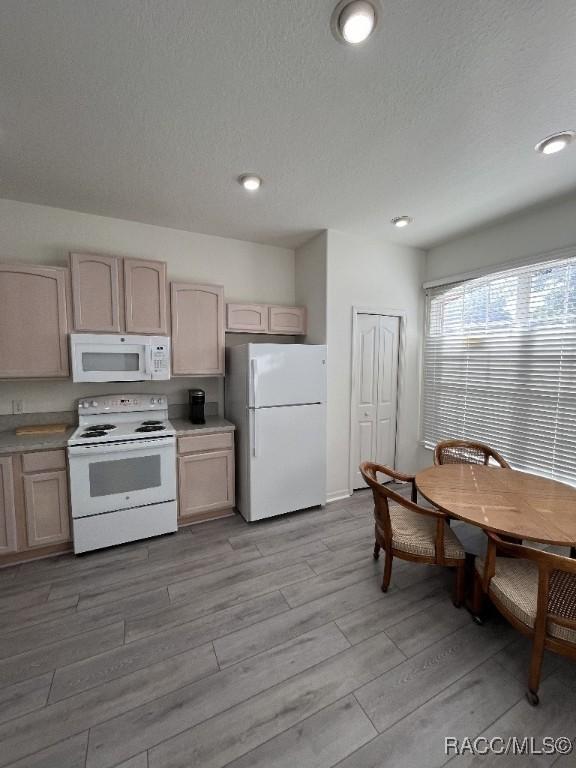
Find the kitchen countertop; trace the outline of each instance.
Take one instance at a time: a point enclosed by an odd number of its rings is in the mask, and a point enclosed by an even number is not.
[[[202,425],[192,424],[187,418],[170,418],[170,421],[176,431],[176,436],[184,436],[191,433],[198,434],[209,432],[228,432],[236,430],[234,424],[219,416],[206,416],[206,423]]]
[[[76,426],[72,425],[64,432],[49,434],[23,435],[16,435],[15,430],[8,430],[0,432],[0,455],[30,451],[37,451],[66,448],[69,437],[76,428]]]
[[[16,435],[14,429],[0,431],[0,455],[32,451],[50,450],[66,448],[68,439],[77,426],[72,424],[65,432],[50,434],[24,435]],[[184,436],[191,433],[200,434],[208,432],[228,432],[236,430],[234,424],[221,417],[215,416],[207,416],[205,425],[195,425],[185,418],[171,418],[170,420],[176,431],[176,436]]]

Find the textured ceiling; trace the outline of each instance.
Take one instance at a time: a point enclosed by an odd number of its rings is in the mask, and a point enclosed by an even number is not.
[[[9,198],[242,239],[294,246],[324,227],[347,230],[426,247],[495,218],[576,189],[576,146],[556,156],[542,157],[531,149],[537,140],[557,130],[576,127],[576,3],[565,0],[381,0],[380,26],[364,47],[349,47],[335,42],[328,23],[336,0],[2,0],[0,4],[0,197]],[[236,175],[253,170],[266,180],[258,195],[249,196],[235,183]],[[401,213],[416,218],[407,230],[396,231],[388,221]]]

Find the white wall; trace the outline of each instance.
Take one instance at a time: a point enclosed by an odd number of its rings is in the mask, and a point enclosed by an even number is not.
[[[227,299],[293,304],[295,300],[294,271],[294,254],[291,250],[109,218],[5,200],[0,200],[0,261],[66,265],[69,251],[89,251],[164,260],[168,263],[169,280],[203,281],[224,285]],[[118,392],[127,385],[77,385],[66,381],[0,382],[0,414],[11,413],[11,399],[23,399],[26,412],[71,410],[76,398],[92,393]],[[146,391],[167,392],[171,402],[185,402],[187,388],[198,385],[206,389],[208,400],[221,400],[221,382],[215,379],[186,379],[156,384],[128,385],[135,393],[144,386]]]
[[[324,231],[296,250],[295,259],[295,279],[296,303],[307,307],[307,333],[306,342],[312,344],[325,344],[327,337],[327,232]]]
[[[398,422],[397,466],[399,470],[414,471],[418,461],[420,381],[420,347],[423,316],[423,290],[424,253],[417,249],[363,238],[329,229],[327,237],[327,285],[328,393],[328,487],[329,499],[349,493],[352,333],[352,306],[388,310],[400,310],[406,312],[407,317],[404,377],[399,395]]]
[[[434,280],[519,259],[526,258],[576,244],[576,195],[560,202],[532,209],[521,214],[431,249],[426,256],[426,280]]]

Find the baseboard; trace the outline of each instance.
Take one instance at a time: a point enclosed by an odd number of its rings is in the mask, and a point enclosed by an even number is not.
[[[333,492],[327,494],[327,504],[335,501],[344,499],[348,498],[352,495],[349,489],[345,489]]]

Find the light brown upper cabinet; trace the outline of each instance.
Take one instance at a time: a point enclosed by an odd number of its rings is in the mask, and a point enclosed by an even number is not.
[[[268,330],[268,309],[267,305],[257,304],[250,304],[228,303],[226,307],[226,330],[231,332],[254,333],[266,333]]]
[[[269,306],[268,330],[272,334],[281,334],[300,335],[306,333],[306,307]]]
[[[70,260],[72,281],[74,330],[79,331],[99,331],[113,333],[122,331],[120,296],[120,260],[114,256],[91,254],[81,254],[71,253]]]
[[[160,335],[167,333],[167,286],[166,263],[157,261],[95,254],[70,253],[70,262],[72,278],[74,330],[112,333],[123,332]]]
[[[171,283],[172,353],[172,372],[173,376],[184,375],[224,375],[224,290],[222,286],[187,283]]]
[[[0,378],[44,378],[67,377],[69,373],[69,365],[67,341],[68,325],[68,270],[64,268],[0,264]]]
[[[8,554],[17,550],[17,531],[15,498],[12,463],[12,457],[0,457],[0,555]]]
[[[127,332],[161,335],[167,333],[167,278],[166,263],[129,258],[124,258],[125,315],[125,328]]]
[[[306,307],[301,307],[257,304],[227,303],[227,316],[226,331],[234,333],[294,335],[306,335]]]

